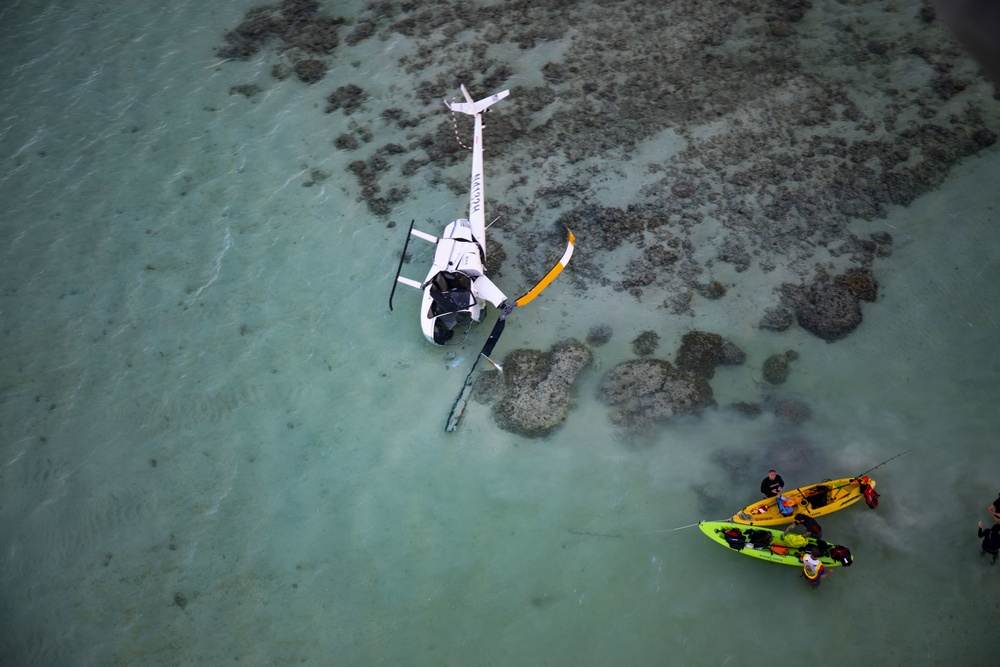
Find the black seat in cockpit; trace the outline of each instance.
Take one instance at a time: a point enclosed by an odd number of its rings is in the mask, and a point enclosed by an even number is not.
[[[433,302],[432,311],[435,316],[463,311],[471,307],[475,302],[471,290],[471,279],[464,273],[441,271],[432,280],[432,288],[430,292]]]
[[[433,301],[432,311],[434,315],[438,315],[463,311],[471,307],[474,303],[471,291],[438,291],[432,290],[431,294]]]

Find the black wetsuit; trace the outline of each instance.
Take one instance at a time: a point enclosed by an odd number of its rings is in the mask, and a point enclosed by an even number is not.
[[[822,529],[818,522],[813,518],[807,516],[801,523],[806,529],[806,537],[810,537],[818,539],[821,539],[822,535]]]
[[[992,563],[996,563],[1000,554],[1000,531],[994,532],[992,528],[978,529],[978,537],[983,538],[982,547],[983,552],[993,555]]]
[[[768,497],[772,497],[778,494],[778,489],[784,487],[784,482],[780,475],[776,475],[773,481],[767,476],[761,483],[761,493]]]

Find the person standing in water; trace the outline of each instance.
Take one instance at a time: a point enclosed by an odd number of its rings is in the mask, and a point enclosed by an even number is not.
[[[998,494],[998,498],[987,508],[987,512],[991,515],[996,523],[1000,523],[1000,494]]]
[[[988,553],[992,555],[992,565],[996,565],[997,561],[1000,556],[1000,524],[994,524],[990,529],[983,529],[983,521],[978,521],[978,537],[983,538],[982,547],[982,553]]]
[[[767,477],[762,480],[760,487],[762,494],[766,497],[773,497],[777,495],[782,491],[784,484],[783,479],[773,469],[768,472]]]
[[[828,572],[823,564],[819,559],[819,552],[817,548],[813,547],[812,549],[806,550],[799,556],[799,560],[803,563],[803,575],[811,586],[815,588],[819,586],[823,578],[827,576]]]

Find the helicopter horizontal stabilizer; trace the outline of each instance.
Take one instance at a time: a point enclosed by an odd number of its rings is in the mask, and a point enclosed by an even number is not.
[[[446,99],[445,104],[454,112],[458,112],[470,115],[475,115],[480,113],[495,103],[505,98],[509,95],[509,90],[505,90],[478,101],[473,102],[463,84],[462,91],[468,102],[448,102]]]

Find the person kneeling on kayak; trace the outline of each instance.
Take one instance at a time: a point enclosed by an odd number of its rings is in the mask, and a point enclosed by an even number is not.
[[[803,513],[795,514],[794,522],[785,529],[784,534],[786,534],[794,528],[802,525],[805,529],[805,536],[817,539],[822,539],[823,530],[817,521],[811,517]]]
[[[803,575],[812,586],[818,586],[828,573],[824,565],[819,559],[819,554],[818,549],[814,548],[803,552],[798,559],[803,563]]]

